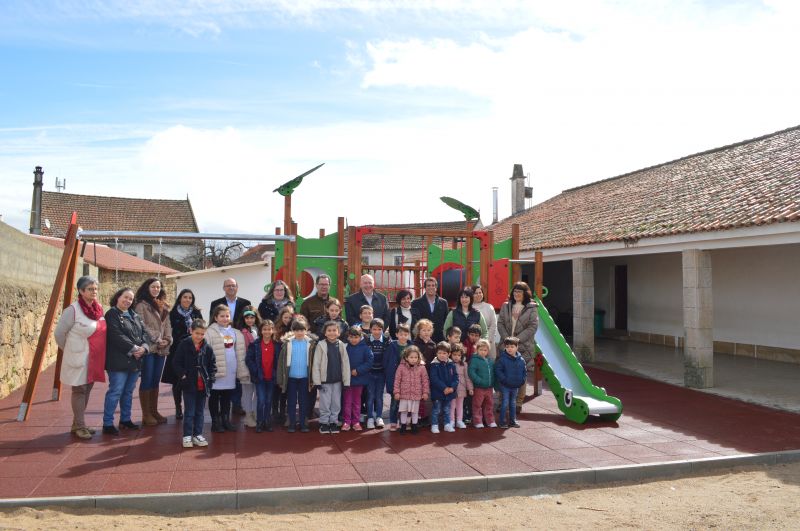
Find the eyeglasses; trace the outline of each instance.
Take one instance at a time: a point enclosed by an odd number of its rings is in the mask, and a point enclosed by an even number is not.
[[[237,286],[234,284],[227,284],[223,286],[225,287],[223,288],[234,288]]]

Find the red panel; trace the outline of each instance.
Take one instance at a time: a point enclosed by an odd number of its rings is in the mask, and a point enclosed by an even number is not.
[[[489,264],[489,276],[488,297],[488,302],[493,305],[498,311],[503,303],[508,300],[509,292],[509,284],[510,266],[509,259],[495,260]]]

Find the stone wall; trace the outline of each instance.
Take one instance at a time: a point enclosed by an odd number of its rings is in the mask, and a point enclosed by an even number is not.
[[[0,221],[0,399],[26,383],[56,275],[63,251],[39,241]],[[57,353],[55,341],[51,338],[42,365],[43,369],[55,360]],[[83,262],[79,259],[77,274],[83,274]],[[97,269],[91,266],[88,274],[97,274]],[[59,302],[56,321],[61,311]]]

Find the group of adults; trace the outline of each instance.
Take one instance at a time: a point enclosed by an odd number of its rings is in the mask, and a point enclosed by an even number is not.
[[[108,381],[103,414],[103,433],[118,434],[120,429],[140,429],[132,419],[132,396],[138,379],[143,425],[165,424],[166,418],[158,412],[159,382],[171,384],[177,419],[181,418],[181,390],[171,364],[164,361],[181,340],[190,335],[192,320],[203,317],[191,289],[182,290],[170,309],[162,283],[156,278],[147,279],[137,290],[122,288],[110,298],[110,307],[105,313],[98,299],[99,283],[95,277],[83,276],[77,282],[78,298],[62,314],[55,332],[56,341],[64,353],[60,381],[72,388],[71,404],[73,412],[72,434],[88,440],[96,431],[85,423],[85,412],[94,383]],[[359,278],[359,291],[348,296],[344,304],[347,324],[358,324],[360,309],[365,305],[372,307],[374,318],[381,318],[392,337],[403,322],[411,327],[420,319],[429,319],[434,325],[433,342],[444,341],[447,328],[457,326],[465,333],[473,323],[481,326],[483,336],[491,342],[493,356],[506,337],[514,336],[520,339],[519,350],[532,370],[535,351],[534,338],[538,324],[538,312],[529,287],[525,282],[516,282],[498,314],[486,300],[481,285],[461,288],[455,309],[450,309],[447,300],[439,295],[437,278],[430,277],[425,280],[423,293],[415,299],[410,291],[402,289],[397,292],[394,307],[390,308],[386,296],[375,290],[375,279],[366,273]],[[330,276],[321,273],[315,280],[315,290],[297,310],[290,287],[281,281],[273,282],[257,308],[261,317],[277,323],[298,313],[311,323],[324,315],[332,284]],[[251,302],[238,296],[238,284],[234,278],[223,281],[224,296],[211,302],[209,310],[222,303],[229,307],[233,322],[237,322]],[[233,393],[234,411],[241,413],[241,404]],[[526,391],[522,386],[516,405],[521,406]],[[119,405],[119,430],[114,424],[114,414]]]

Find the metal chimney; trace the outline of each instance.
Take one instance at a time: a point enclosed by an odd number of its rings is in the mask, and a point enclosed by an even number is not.
[[[29,230],[31,234],[42,235],[41,224],[42,194],[43,182],[43,170],[41,166],[36,166],[34,172],[33,192],[30,222],[30,228]]]
[[[515,215],[521,212],[525,209],[525,177],[521,164],[514,164],[512,177],[510,178],[512,191],[512,215]]]
[[[493,209],[492,224],[498,223],[498,187],[492,187],[493,197]]]

